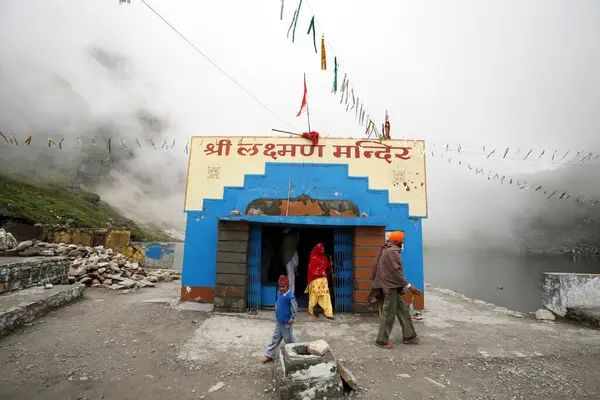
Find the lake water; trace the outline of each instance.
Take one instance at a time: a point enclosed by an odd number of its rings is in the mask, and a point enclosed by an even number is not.
[[[541,308],[541,285],[544,272],[559,272],[600,273],[600,257],[587,256],[520,254],[506,254],[495,252],[475,252],[471,250],[450,249],[452,250],[429,249],[425,251],[424,266],[425,282],[457,291],[467,296],[523,312],[534,311]]]

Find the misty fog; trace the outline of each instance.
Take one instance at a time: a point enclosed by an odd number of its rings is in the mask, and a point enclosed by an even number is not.
[[[302,97],[302,75],[306,72],[312,128],[330,137],[362,137],[365,131],[339,103],[339,95],[331,95],[333,55],[340,60],[340,82],[345,72],[378,125],[389,110],[392,137],[427,140],[429,218],[423,226],[427,246],[483,245],[489,247],[518,248],[524,235],[536,227],[535,216],[554,219],[558,227],[594,211],[594,206],[544,197],[540,192],[519,189],[497,179],[488,180],[488,170],[583,196],[599,197],[597,159],[581,161],[568,156],[569,165],[550,164],[553,150],[599,154],[600,54],[596,43],[600,33],[600,4],[595,1],[479,1],[443,2],[310,0],[301,10],[294,44],[285,36],[297,2],[285,1],[284,20],[279,20],[280,0],[215,2],[147,0],[152,6],[225,71],[286,122],[266,110],[197,53],[138,0],[120,6],[117,0],[0,2],[0,131],[11,138],[14,131],[20,145],[9,145],[0,138],[0,170],[19,176],[46,176],[53,170],[65,171],[75,180],[95,189],[108,202],[134,220],[183,231],[185,223],[183,207],[187,161],[185,142],[192,135],[271,135],[271,128],[305,130],[305,120],[295,117]],[[328,42],[328,71],[320,71],[320,60],[306,31],[312,14],[312,7]],[[537,149],[527,161],[522,159],[530,149]],[[446,144],[465,151],[444,151]],[[501,158],[506,148],[511,148],[510,158]],[[47,136],[60,145],[48,147]],[[484,168],[485,173],[476,175],[475,168]],[[31,135],[31,147],[23,143]]]

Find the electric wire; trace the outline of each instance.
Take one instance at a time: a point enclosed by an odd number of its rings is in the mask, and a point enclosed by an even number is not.
[[[140,1],[177,34],[211,64],[219,71],[260,105],[288,126],[294,129],[297,129],[293,125],[289,123],[249,91],[245,88],[235,79],[225,71],[215,62],[203,52],[186,37],[176,28],[170,23],[158,12],[144,0]]]

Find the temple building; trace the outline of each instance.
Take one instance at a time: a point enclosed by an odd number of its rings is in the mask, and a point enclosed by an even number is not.
[[[318,243],[323,243],[334,264],[334,276],[329,285],[335,312],[360,312],[369,310],[368,299],[372,266],[388,232],[398,230],[405,231],[403,257],[405,274],[411,283],[424,291],[422,219],[427,217],[426,169],[424,141],[321,138],[316,145],[302,137],[193,137],[191,141],[185,203],[187,218],[181,294],[182,301],[213,303],[215,309],[230,310],[256,309],[274,306],[278,275],[286,273],[281,254],[283,243],[291,237],[299,256],[298,274],[296,278],[295,293],[300,307],[306,307],[307,299],[305,294],[308,260],[311,249]],[[406,295],[416,310],[424,308],[424,293],[416,298]]]

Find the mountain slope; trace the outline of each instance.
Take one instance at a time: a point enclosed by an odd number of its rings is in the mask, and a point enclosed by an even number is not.
[[[591,199],[600,199],[600,167],[590,163],[590,167],[565,166],[553,171],[542,172],[531,175],[529,180],[545,187],[551,187],[557,190],[556,194],[549,200],[538,193],[538,207],[529,209],[529,213],[523,216],[523,224],[520,230],[520,235],[526,247],[534,251],[549,252],[572,252],[590,254],[600,254],[600,204],[596,205]],[[566,200],[557,200],[563,191],[572,195]]]
[[[174,241],[171,237],[150,227],[142,227],[131,220],[122,216],[106,203],[102,201],[98,195],[73,185],[54,183],[46,184],[38,182],[26,182],[0,175],[0,220],[19,220],[32,224],[36,223],[55,224],[67,227],[80,228],[125,228],[131,230],[131,239],[137,241]]]

